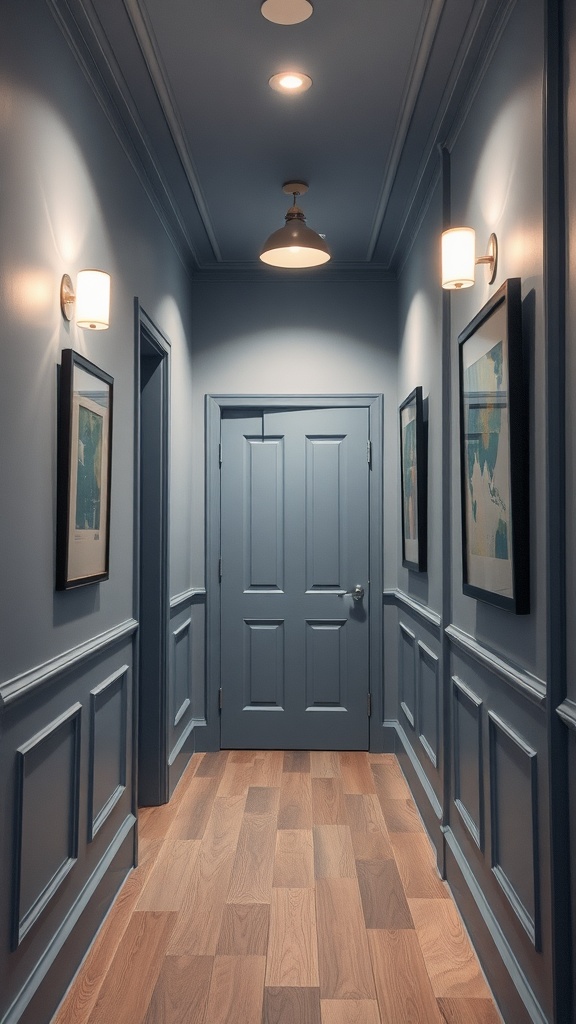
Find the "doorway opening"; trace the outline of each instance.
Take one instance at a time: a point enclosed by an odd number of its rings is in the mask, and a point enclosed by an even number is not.
[[[169,605],[168,554],[168,435],[169,413],[169,344],[137,303],[136,318],[137,416],[136,477],[137,481],[136,578],[137,619],[139,623],[137,661],[138,740],[137,793],[139,806],[159,805],[168,801],[168,770],[166,744],[168,675],[167,646]]]

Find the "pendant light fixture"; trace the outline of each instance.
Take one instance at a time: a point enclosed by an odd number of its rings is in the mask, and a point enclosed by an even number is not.
[[[293,196],[293,204],[286,213],[285,225],[271,234],[262,249],[259,259],[270,265],[283,268],[306,268],[320,265],[330,260],[331,256],[328,246],[321,236],[306,225],[304,213],[296,204],[297,197],[306,193],[308,189],[307,183],[290,181],[283,184],[283,193]]]

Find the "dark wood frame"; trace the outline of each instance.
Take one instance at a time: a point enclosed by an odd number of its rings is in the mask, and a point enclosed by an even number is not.
[[[529,520],[527,398],[523,361],[521,282],[519,278],[512,278],[505,281],[459,336],[459,378],[461,492],[463,592],[467,595],[512,611],[519,615],[529,612]],[[487,334],[486,343],[496,345],[498,336],[503,344],[503,363],[508,385],[501,393],[504,400],[501,405],[508,429],[509,441],[508,459],[509,471],[509,521],[506,539],[509,554],[506,561],[510,567],[510,595],[474,582],[467,525],[470,497],[467,485],[466,412],[464,367],[466,345],[481,342],[483,331]],[[488,556],[476,555],[477,559],[486,558],[485,571],[489,572]],[[502,326],[497,324],[496,317],[502,318]]]
[[[402,556],[402,565],[417,572],[425,572],[427,568],[427,472],[426,439],[423,411],[422,386],[417,386],[399,407],[400,450],[401,498]],[[417,558],[410,558],[406,548],[405,499],[404,457],[403,440],[403,414],[412,407],[414,411],[416,442],[415,468],[416,472],[416,508]]]
[[[58,445],[57,532],[56,557],[56,590],[66,590],[107,579],[109,574],[110,503],[111,479],[113,392],[113,378],[71,348],[62,351],[60,382]],[[75,389],[75,369],[81,370],[93,377],[96,393],[107,392],[107,406],[104,407],[102,430],[103,442],[102,462],[99,480],[100,490],[106,497],[101,510],[102,519],[98,528],[91,532],[101,534],[104,530],[104,538],[94,536],[91,548],[94,553],[94,544],[98,544],[97,552],[103,549],[104,557],[99,558],[100,568],[95,570],[93,565],[78,566],[74,567],[70,557],[70,540],[75,528],[76,495],[72,492],[76,478],[73,461],[77,456],[74,433],[76,412],[74,407],[82,405],[81,397],[85,397],[84,408],[91,401],[88,396]],[[101,404],[93,401],[92,406]]]

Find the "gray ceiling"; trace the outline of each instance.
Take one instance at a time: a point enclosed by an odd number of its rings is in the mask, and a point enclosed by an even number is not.
[[[270,232],[281,226],[290,201],[280,188],[289,179],[307,180],[311,190],[301,201],[309,226],[325,234],[334,258],[322,274],[336,269],[381,271],[396,267],[439,165],[437,145],[447,137],[464,89],[491,35],[493,21],[503,4],[497,0],[315,0],[313,17],[296,26],[272,25],[260,14],[260,0],[64,0],[100,81],[109,93],[146,185],[194,269],[279,274],[258,262],[259,248]],[[308,73],[314,86],[303,95],[285,96],[271,90],[267,83],[272,74],[289,69]]]

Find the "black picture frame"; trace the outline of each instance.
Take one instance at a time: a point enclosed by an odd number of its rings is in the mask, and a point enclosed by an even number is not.
[[[104,580],[109,576],[110,507],[113,395],[113,378],[74,350],[65,348],[61,355],[58,438],[57,523],[56,558],[56,590],[67,590]]]
[[[505,281],[458,337],[459,345],[460,440],[463,592],[467,595],[520,614],[529,613],[529,506],[528,405],[523,360],[521,282],[518,277]]]
[[[419,573],[427,570],[427,473],[426,440],[423,412],[422,386],[417,386],[399,407],[400,433],[402,550],[402,565]]]

